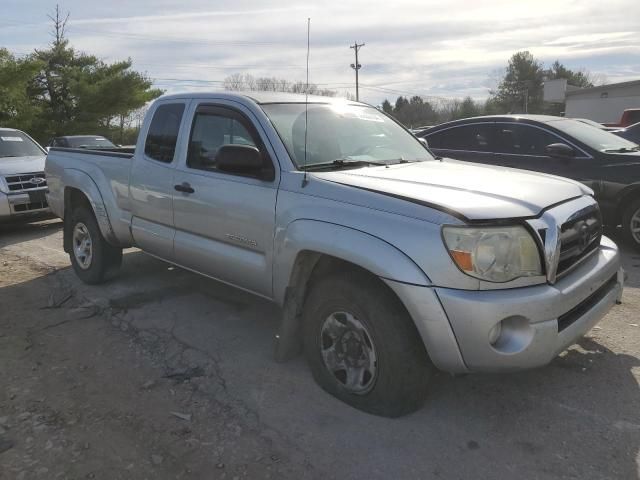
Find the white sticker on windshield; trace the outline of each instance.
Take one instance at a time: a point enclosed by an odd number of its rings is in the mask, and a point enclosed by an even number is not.
[[[23,140],[23,138],[19,137],[7,137],[3,136],[1,137],[0,138],[1,140],[7,142],[22,142]]]

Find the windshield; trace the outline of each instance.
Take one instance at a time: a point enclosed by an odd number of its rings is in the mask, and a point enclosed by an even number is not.
[[[566,119],[549,122],[550,125],[592,148],[599,151],[623,151],[632,150],[638,147],[638,145],[604,130],[579,121]]]
[[[262,106],[284,143],[292,159],[299,168],[307,168],[314,165],[327,164],[344,165],[352,163],[362,165],[397,163],[404,161],[417,161],[428,160],[433,158],[420,142],[395,122],[372,107],[346,104],[309,104],[307,115],[307,143],[305,163],[305,103],[294,104],[266,104]]]
[[[70,148],[115,148],[116,146],[110,141],[103,137],[95,136],[76,136],[74,137],[68,137],[67,140]]]
[[[43,150],[32,140],[25,134],[19,131],[14,131],[0,130],[0,158],[22,157],[31,156],[43,156],[44,154]]]

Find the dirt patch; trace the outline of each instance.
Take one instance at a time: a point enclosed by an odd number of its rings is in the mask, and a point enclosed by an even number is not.
[[[138,331],[125,314],[131,302],[115,302],[103,305],[91,303],[79,295],[57,270],[2,253],[0,262],[0,478],[13,479],[93,478],[97,479],[194,478],[314,478],[315,474],[302,454],[272,431],[261,425],[260,419],[239,401],[227,394],[225,382],[214,359],[203,352],[184,346],[174,338],[170,324],[166,329]]]

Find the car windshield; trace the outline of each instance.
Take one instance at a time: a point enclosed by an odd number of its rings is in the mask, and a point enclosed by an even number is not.
[[[638,145],[604,130],[579,121],[568,119],[561,119],[550,122],[550,125],[592,148],[599,151],[632,151],[638,147]]]
[[[395,122],[372,107],[346,103],[326,104],[310,103],[305,115],[305,103],[282,103],[266,104],[262,106],[280,136],[297,167],[302,169],[320,165],[333,165],[337,166],[354,165],[362,166],[434,159],[425,147],[414,137]],[[306,133],[306,162],[305,159],[305,117],[307,126]]]
[[[17,131],[10,131],[4,130],[0,132],[0,159],[5,158],[19,157],[36,156],[43,156],[44,154],[43,150],[31,139],[24,133]]]
[[[114,148],[116,147],[112,142],[107,139],[103,137],[97,136],[78,136],[74,137],[69,137],[67,138],[70,148]]]

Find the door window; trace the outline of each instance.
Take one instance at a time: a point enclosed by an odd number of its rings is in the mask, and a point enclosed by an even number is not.
[[[259,148],[254,138],[237,115],[230,111],[228,115],[220,109],[206,109],[195,114],[192,128],[187,161],[187,165],[192,168],[207,170],[216,170],[216,159],[219,149],[225,145],[244,145]]]
[[[430,147],[440,149],[487,152],[491,150],[491,124],[474,124],[450,128],[433,134],[426,137]]]
[[[540,129],[526,125],[512,124],[497,124],[496,152],[499,153],[519,155],[542,156],[546,156],[545,147],[554,143],[565,143],[558,137],[550,133]]]
[[[185,106],[181,103],[161,105],[157,108],[151,122],[145,143],[145,154],[149,157],[155,160],[166,163],[171,163],[174,157],[179,130]]]

